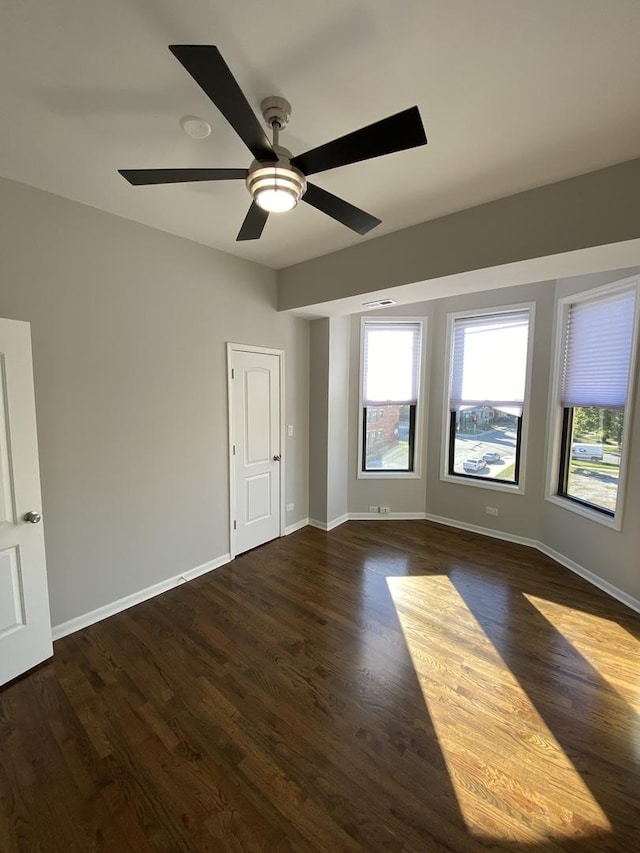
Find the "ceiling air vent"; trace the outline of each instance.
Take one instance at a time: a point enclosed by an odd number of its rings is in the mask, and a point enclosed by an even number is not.
[[[386,307],[391,306],[396,304],[396,301],[391,299],[383,299],[379,300],[365,303],[363,303],[364,308],[372,309]]]

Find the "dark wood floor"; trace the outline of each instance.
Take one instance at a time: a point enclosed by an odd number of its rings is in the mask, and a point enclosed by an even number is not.
[[[0,691],[0,852],[159,851],[460,851],[640,851],[640,617],[535,551],[425,522],[351,522],[328,534],[309,528],[244,555],[230,565],[56,643],[54,661]]]

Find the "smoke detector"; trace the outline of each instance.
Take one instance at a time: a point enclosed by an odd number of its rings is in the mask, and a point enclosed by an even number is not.
[[[183,131],[189,136],[194,139],[203,139],[208,137],[211,133],[211,125],[205,120],[195,116],[184,116],[180,121],[180,125]]]

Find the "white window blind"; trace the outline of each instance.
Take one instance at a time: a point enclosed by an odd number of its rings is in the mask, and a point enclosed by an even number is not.
[[[627,396],[633,339],[635,304],[635,289],[627,289],[613,292],[570,305],[565,333],[563,370],[561,388],[561,402],[564,407],[593,406],[608,408],[624,408]]]
[[[467,407],[488,406],[521,417],[525,392],[529,327],[529,308],[518,311],[459,318],[453,321],[453,348],[450,393],[450,406],[453,411]]]
[[[363,358],[363,406],[372,406],[386,403],[407,404],[417,404],[419,379],[421,324],[417,322],[400,321],[396,322],[365,322],[364,327]]]

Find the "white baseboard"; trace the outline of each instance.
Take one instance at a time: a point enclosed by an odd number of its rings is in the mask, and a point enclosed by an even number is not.
[[[536,548],[539,544],[536,540],[518,535],[460,521],[427,513],[423,517],[429,521],[447,526],[514,543]]]
[[[353,520],[370,520],[374,521],[387,520],[423,520],[427,517],[424,512],[403,512],[381,513],[357,512],[355,513],[347,513],[327,523],[314,519],[308,519],[309,525],[325,531],[330,531],[348,521]]]
[[[423,512],[398,512],[384,513],[362,512],[348,514],[349,520],[366,520],[373,521],[396,520],[425,520],[427,515]]]
[[[306,518],[285,527],[285,536],[293,533],[309,525],[309,520],[310,519]]]
[[[208,572],[218,568],[230,562],[231,558],[228,553],[223,556],[143,589],[80,616],[59,624],[52,627],[52,637],[54,641],[89,626],[158,595]]]
[[[640,613],[640,601],[559,552],[551,548],[540,541],[479,526],[465,523],[452,519],[427,514],[426,519],[440,524],[523,545],[534,548],[547,556],[635,611]]]
[[[539,542],[536,546],[540,552],[554,560],[600,589],[612,597],[616,599],[640,614],[640,601],[597,575],[581,566],[577,563],[546,545]]]
[[[330,531],[349,520],[350,516],[346,514],[328,522],[325,522],[310,518],[308,521],[309,525],[318,529],[325,531]]]

